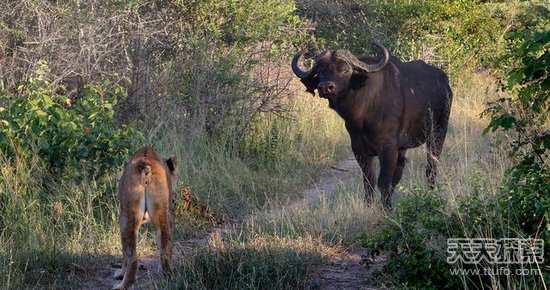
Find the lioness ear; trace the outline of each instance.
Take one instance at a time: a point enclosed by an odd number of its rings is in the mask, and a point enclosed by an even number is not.
[[[175,174],[177,170],[178,160],[177,162],[177,157],[174,155],[167,159],[166,160],[167,165],[172,174]]]

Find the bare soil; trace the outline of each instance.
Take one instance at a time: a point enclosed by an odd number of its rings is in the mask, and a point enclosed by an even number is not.
[[[339,184],[343,182],[350,173],[349,172],[354,170],[358,170],[359,167],[355,159],[352,156],[351,158],[347,158],[339,162],[336,166],[332,166],[330,170],[323,175],[318,182],[314,184],[303,192],[303,198],[296,200],[290,202],[288,206],[290,208],[297,207],[302,205],[311,203],[336,190]]]

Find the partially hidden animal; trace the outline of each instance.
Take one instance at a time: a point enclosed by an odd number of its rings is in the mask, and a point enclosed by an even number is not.
[[[134,284],[138,267],[138,255],[136,251],[138,233],[142,224],[148,222],[152,223],[156,231],[158,245],[160,249],[160,265],[163,273],[168,273],[170,269],[170,262],[172,254],[172,242],[174,215],[175,185],[177,181],[177,158],[173,156],[165,160],[157,155],[152,147],[143,147],[135,153],[125,168],[119,184],[120,214],[119,220],[123,257],[124,261],[121,268],[115,272],[115,278],[123,280],[111,289],[127,289]]]
[[[295,55],[291,63],[292,70],[305,86],[306,90],[314,95],[316,90],[321,98],[327,99],[330,107],[336,111],[345,121],[345,126],[351,139],[351,148],[362,171],[367,203],[373,203],[373,188],[377,185],[380,191],[382,204],[387,209],[391,209],[391,199],[395,186],[401,179],[406,160],[405,156],[408,149],[417,147],[425,143],[427,147],[427,160],[426,175],[429,185],[433,187],[437,172],[437,162],[441,153],[447,130],[452,101],[452,93],[447,75],[441,70],[420,60],[408,62],[403,62],[391,55],[385,47],[376,43],[372,44],[381,51],[381,57],[356,56],[347,50],[327,50],[318,55],[310,69],[304,69],[299,63],[302,53]],[[380,167],[378,178],[376,181],[373,159],[378,156]]]

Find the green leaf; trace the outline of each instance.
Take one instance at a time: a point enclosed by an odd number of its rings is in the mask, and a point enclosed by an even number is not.
[[[40,109],[36,109],[38,110],[35,110],[36,115],[39,117],[43,117],[47,116],[47,113]]]
[[[45,140],[43,139],[39,139],[38,144],[40,148],[41,149],[45,151],[49,151],[50,147],[49,143]]]
[[[59,108],[56,108],[52,113],[52,115],[55,119],[59,121],[63,119],[63,109]]]
[[[508,79],[508,89],[511,90],[515,85],[519,84],[524,77],[524,71],[522,70],[518,70],[510,75]]]

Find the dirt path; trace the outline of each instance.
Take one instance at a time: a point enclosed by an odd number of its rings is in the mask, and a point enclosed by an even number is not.
[[[356,161],[352,156],[339,162],[336,166],[332,166],[330,170],[321,177],[319,182],[314,184],[303,192],[303,198],[296,200],[290,202],[287,207],[292,209],[293,208],[308,204],[336,190],[339,185],[349,176],[350,172],[351,171],[360,169]]]
[[[387,257],[384,255],[377,256],[375,260],[370,263],[369,267],[364,266],[367,254],[367,250],[361,247],[353,247],[344,250],[332,260],[330,264],[319,269],[311,275],[309,284],[311,289],[379,289],[375,287],[369,286],[368,279],[376,269],[380,268],[386,263]]]
[[[367,256],[367,250],[357,245],[342,250],[332,259],[328,265],[322,267],[313,273],[309,279],[309,286],[313,289],[377,289],[369,286],[367,282],[373,271],[383,266],[386,260],[384,255],[378,256],[374,261],[370,261],[370,265],[368,268],[364,266]],[[335,191],[345,180],[349,178],[350,172],[360,170],[360,169],[354,157],[348,157],[334,166],[321,178],[319,182],[303,192],[303,198],[289,203],[287,207],[291,209],[309,204]]]

